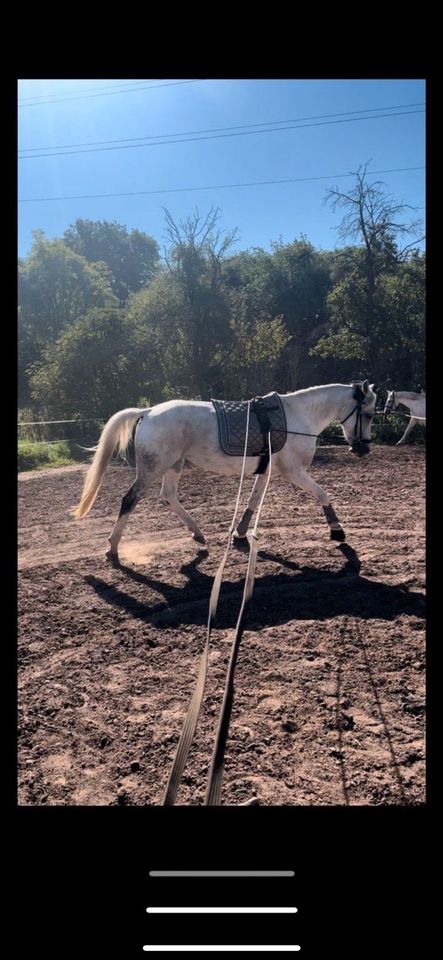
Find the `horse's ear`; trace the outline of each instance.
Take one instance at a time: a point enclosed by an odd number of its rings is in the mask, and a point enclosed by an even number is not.
[[[369,391],[372,392],[377,392],[378,386],[378,385],[373,383],[369,385]]]
[[[369,382],[368,380],[364,380],[362,386],[363,393],[367,394],[368,392],[369,386]]]

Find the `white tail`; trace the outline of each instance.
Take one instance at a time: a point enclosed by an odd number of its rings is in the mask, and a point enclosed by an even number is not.
[[[76,519],[80,519],[88,513],[96,498],[106,470],[113,453],[118,445],[118,453],[124,452],[128,445],[132,429],[138,418],[145,413],[147,409],[128,408],[113,415],[104,427],[92,462],[86,477],[80,502],[71,512]]]

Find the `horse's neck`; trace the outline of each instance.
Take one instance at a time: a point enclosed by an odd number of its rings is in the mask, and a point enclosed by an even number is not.
[[[301,417],[305,424],[309,426],[313,433],[318,434],[335,419],[341,420],[351,412],[353,399],[350,385],[333,384],[300,391],[290,395],[290,408],[294,414]]]
[[[395,391],[395,398],[397,403],[404,403],[406,406],[408,401],[414,401],[423,398],[423,394],[405,391]]]

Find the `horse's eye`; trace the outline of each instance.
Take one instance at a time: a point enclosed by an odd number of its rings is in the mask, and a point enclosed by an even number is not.
[[[364,414],[365,418],[369,420],[372,420],[373,418],[373,414]]]

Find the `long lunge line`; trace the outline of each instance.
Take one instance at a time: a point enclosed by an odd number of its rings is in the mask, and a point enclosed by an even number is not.
[[[162,806],[174,805],[181,780],[193,740],[202,703],[206,681],[210,639],[216,615],[223,573],[232,542],[232,536],[235,529],[238,510],[244,477],[249,429],[250,407],[249,401],[247,409],[245,440],[242,469],[234,512],[228,534],[227,545],[220,564],[215,575],[210,597],[206,639],[205,646],[201,657],[199,671],[195,688],[184,724],[166,788]]]
[[[266,482],[257,511],[256,520],[251,536],[248,567],[242,601],[231,651],[223,700],[211,765],[208,784],[204,804],[208,806],[216,806],[220,805],[224,767],[224,758],[234,695],[234,676],[237,659],[244,628],[245,613],[253,592],[255,572],[258,548],[258,538],[257,531],[261,510],[270,480],[272,456],[271,443],[271,434],[268,433],[269,462]]]

